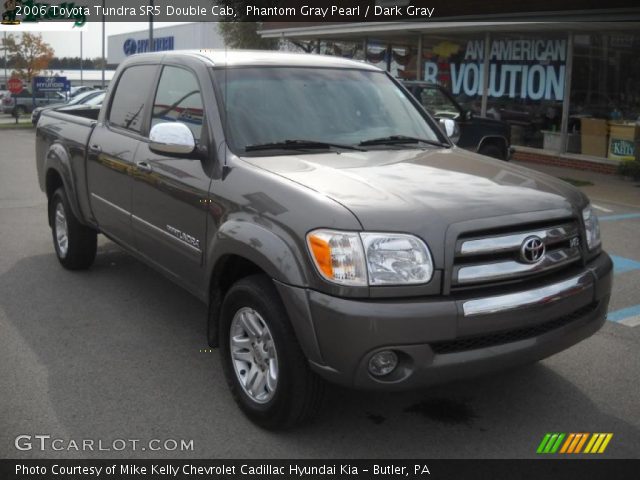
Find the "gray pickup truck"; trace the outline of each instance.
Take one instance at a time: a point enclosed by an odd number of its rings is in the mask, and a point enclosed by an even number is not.
[[[55,251],[62,266],[69,269],[88,269],[96,256],[96,236],[100,232],[208,304],[208,343],[220,350],[222,366],[235,401],[254,422],[266,428],[284,428],[312,418],[319,407],[326,381],[356,388],[386,390],[411,389],[533,362],[569,347],[595,333],[605,320],[612,282],[612,262],[601,246],[598,220],[584,194],[560,180],[454,147],[447,137],[450,123],[440,126],[399,82],[373,66],[340,58],[283,52],[202,51],[134,55],[120,65],[100,110],[87,108],[68,113],[45,110],[37,127],[36,156],[40,186],[46,194]]]

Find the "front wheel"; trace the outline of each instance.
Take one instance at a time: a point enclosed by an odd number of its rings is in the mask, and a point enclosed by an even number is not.
[[[71,210],[64,188],[59,188],[52,194],[49,204],[49,214],[54,246],[58,260],[64,267],[70,270],[88,269],[95,259],[97,248],[97,231],[81,224]]]
[[[225,375],[234,398],[241,409],[253,422],[266,429],[282,429],[310,421],[319,411],[324,389],[323,381],[311,370],[295,336],[283,305],[271,279],[263,275],[252,275],[239,281],[231,287],[224,300],[219,324],[220,332],[220,352]]]

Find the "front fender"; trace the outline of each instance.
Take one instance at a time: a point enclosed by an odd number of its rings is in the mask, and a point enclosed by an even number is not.
[[[263,219],[249,218],[238,218],[225,222],[216,233],[209,245],[207,255],[211,271],[210,278],[213,280],[217,267],[222,259],[229,256],[238,256],[250,261],[256,265],[274,280],[300,345],[307,358],[318,363],[322,363],[319,347],[305,298],[306,289],[293,287],[305,287],[308,282],[300,250],[295,242],[276,226]],[[210,286],[211,297],[209,306],[208,341],[210,346],[216,347],[218,343],[218,317],[222,301],[221,295]]]
[[[212,239],[209,243],[207,255],[207,264],[211,266],[212,272],[220,259],[229,255],[236,255],[244,258],[254,263],[273,279],[283,283],[295,286],[305,286],[309,284],[301,260],[302,254],[294,241],[286,236],[285,232],[265,220],[263,225],[256,223],[255,218],[237,218],[229,220],[222,224]]]

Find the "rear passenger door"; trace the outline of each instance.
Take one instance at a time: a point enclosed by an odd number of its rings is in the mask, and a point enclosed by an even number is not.
[[[178,279],[194,292],[201,286],[203,273],[203,252],[205,244],[207,221],[207,201],[210,182],[209,169],[212,159],[204,157],[200,159],[170,156],[151,151],[147,143],[141,143],[136,154],[137,167],[133,189],[133,211],[132,222],[136,238],[137,249],[159,267]],[[202,90],[195,72],[185,66],[165,65],[162,69],[152,105],[150,129],[156,124],[168,122],[180,122],[188,126],[194,136],[197,145],[209,149],[210,136],[205,113]]]
[[[134,241],[131,224],[133,175],[135,170],[134,159],[139,144],[144,141],[148,126],[147,120],[152,94],[150,87],[156,81],[158,65],[135,65],[125,69],[119,78],[113,94],[103,123],[99,123],[95,128],[88,145],[87,180],[92,210],[101,231],[121,243],[133,247]]]

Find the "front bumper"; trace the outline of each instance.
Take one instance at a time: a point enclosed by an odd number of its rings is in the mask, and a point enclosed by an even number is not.
[[[602,253],[588,264],[549,281],[528,282],[526,290],[493,293],[482,297],[470,294],[426,298],[371,300],[337,298],[315,291],[277,284],[301,344],[314,370],[327,380],[351,387],[391,390],[409,389],[478,375],[536,361],[568,348],[596,332],[604,324],[612,285],[612,263],[607,253]],[[395,351],[399,358],[399,366],[389,375],[379,378],[370,375],[366,366],[374,353],[389,349]]]

